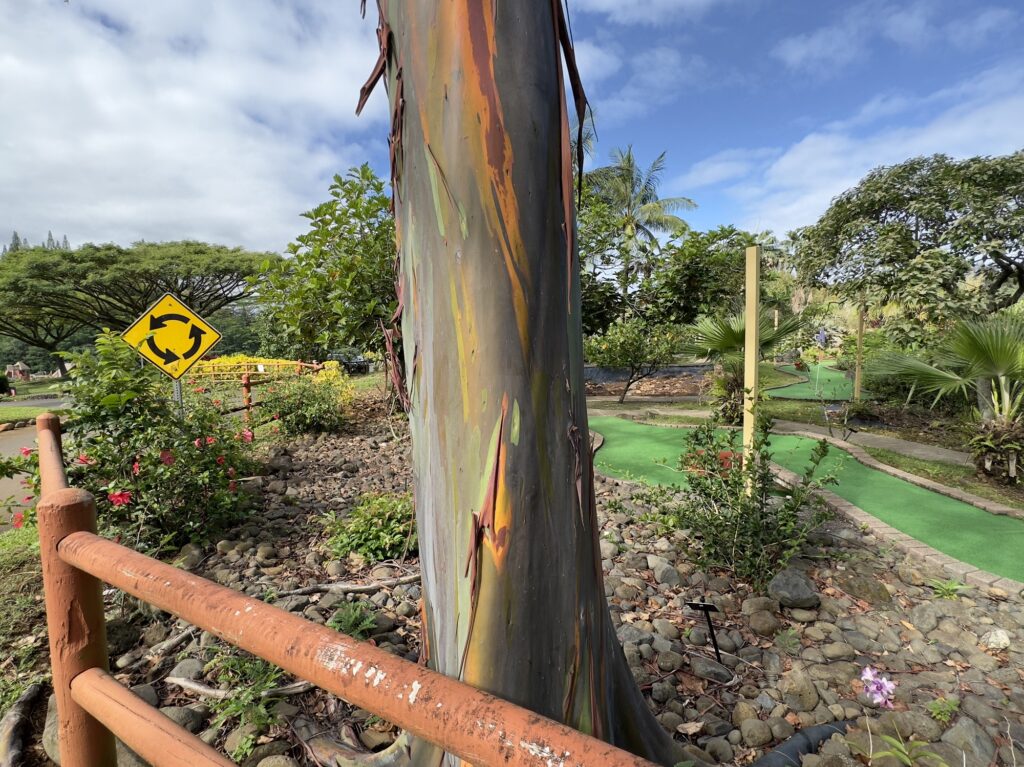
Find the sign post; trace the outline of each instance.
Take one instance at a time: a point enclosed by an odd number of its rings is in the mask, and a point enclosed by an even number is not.
[[[222,339],[221,334],[180,300],[168,292],[158,300],[122,334],[122,338],[128,343],[145,359],[174,381],[174,398],[182,418],[184,413],[182,388],[180,379],[207,353]]]
[[[744,391],[743,436],[744,460],[751,460],[756,427],[757,401],[759,385],[760,339],[759,335],[760,309],[759,303],[761,246],[746,247],[745,318],[744,371],[743,387]]]

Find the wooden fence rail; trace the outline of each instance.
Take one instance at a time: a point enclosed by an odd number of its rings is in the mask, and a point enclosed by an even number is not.
[[[113,734],[156,767],[224,767],[233,763],[129,691],[109,675],[101,584],[105,582],[177,616],[433,743],[471,764],[487,767],[605,767],[655,767],[650,762],[503,700],[340,633],[138,553],[96,535],[95,503],[90,493],[66,487],[58,417],[46,413],[37,420],[43,498],[37,508],[47,617],[58,719],[58,738],[62,767],[112,767],[115,763]]]

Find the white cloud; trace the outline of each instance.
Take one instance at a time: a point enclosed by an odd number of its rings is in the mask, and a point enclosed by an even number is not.
[[[623,66],[621,54],[612,45],[603,45],[595,41],[587,40],[578,40],[573,44],[578,69],[583,83],[588,86],[602,82],[618,72]]]
[[[858,131],[854,120],[810,133],[779,153],[774,160],[756,165],[746,179],[727,190],[739,205],[738,217],[742,226],[754,230],[771,229],[780,233],[814,222],[837,195],[857,183],[868,171],[878,166],[898,163],[915,156],[943,153],[956,157],[1003,154],[1021,149],[1024,144],[1018,127],[1024,122],[1024,71],[1016,60],[953,87],[916,99],[917,111],[927,114],[916,123],[874,125],[871,131]],[[705,161],[711,169],[721,153]]]
[[[358,91],[377,56],[374,21],[361,19],[351,3],[328,3],[311,10],[269,0],[211,4],[198,0],[145,4],[124,0],[106,0],[100,13],[86,4],[31,1],[0,4],[0,89],[7,104],[0,125],[0,234],[15,229],[37,241],[50,229],[76,242],[152,240],[191,237],[261,249],[280,249],[304,227],[298,214],[325,197],[330,176],[367,159],[370,146],[375,157],[384,157],[386,98],[377,93],[361,119],[353,115]]]
[[[581,12],[604,15],[609,21],[621,24],[638,24],[655,25],[678,19],[700,17],[715,7],[724,5],[731,0],[570,0],[568,7],[571,13]]]
[[[628,72],[623,82],[609,92],[598,91],[592,98],[598,132],[604,124],[620,124],[628,120],[644,116],[676,100],[683,87],[701,82],[707,70],[707,62],[696,54],[684,55],[674,48],[657,46],[633,54],[629,59]]]
[[[905,5],[881,0],[866,0],[847,8],[835,23],[825,25],[811,31],[784,38],[772,48],[772,54],[790,69],[803,71],[818,77],[829,77],[851,63],[867,57],[872,45],[884,40],[900,47],[919,50],[929,45],[955,44],[959,47],[977,47],[1014,27],[1020,19],[1018,14],[1003,8],[977,8],[944,24],[939,24],[938,19],[952,15],[939,7],[941,0],[919,0]]]
[[[1006,8],[995,7],[982,10],[972,17],[963,18],[950,23],[946,29],[946,34],[955,46],[966,49],[979,48],[992,38],[1006,35],[1016,28],[1020,21],[1020,14]]]
[[[778,155],[778,150],[767,148],[758,149],[736,149],[724,150],[696,163],[684,174],[671,182],[669,187],[681,194],[688,194],[696,189],[742,178],[764,165],[766,161]]]

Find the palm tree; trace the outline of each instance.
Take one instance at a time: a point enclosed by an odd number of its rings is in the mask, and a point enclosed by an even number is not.
[[[696,208],[696,203],[685,197],[659,198],[657,192],[665,166],[665,152],[661,153],[647,169],[638,166],[631,145],[626,150],[616,149],[611,154],[612,164],[595,170],[588,174],[588,180],[596,196],[604,201],[616,211],[623,238],[619,282],[623,296],[627,295],[635,277],[637,262],[641,261],[640,270],[646,278],[650,276],[651,263],[642,256],[658,252],[659,246],[657,234],[681,232],[687,228],[687,222],[675,215],[673,211]]]
[[[873,372],[903,379],[925,393],[934,394],[936,404],[942,397],[958,393],[968,397],[974,396],[978,402],[979,432],[969,441],[978,469],[988,474],[1016,483],[1018,454],[1024,447],[1024,317],[1000,315],[982,321],[959,321],[934,353],[934,364],[907,355],[893,354],[885,356],[872,366]]]
[[[725,317],[706,317],[689,326],[684,332],[688,339],[682,349],[682,354],[710,361],[721,367],[722,374],[719,380],[718,405],[723,418],[727,423],[738,423],[742,416],[743,408],[744,380],[745,315],[741,312]],[[792,315],[781,320],[776,327],[774,317],[765,311],[759,315],[760,353],[762,359],[768,356],[785,341],[806,327],[807,321],[800,315]]]

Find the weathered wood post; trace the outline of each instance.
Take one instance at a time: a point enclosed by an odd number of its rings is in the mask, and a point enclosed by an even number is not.
[[[81,490],[67,488],[61,451],[60,422],[56,416],[46,414],[37,419],[42,495],[37,511],[42,571],[54,690],[56,697],[58,720],[58,741],[62,767],[114,767],[116,760],[114,739],[111,733],[71,698],[71,683],[79,673],[92,668],[108,669],[108,661],[101,584],[97,579],[65,563],[58,554],[57,547],[66,536],[75,532],[96,532],[95,502],[91,494]]]
[[[743,437],[744,459],[750,460],[756,430],[757,406],[759,387],[760,336],[759,331],[760,315],[760,272],[761,246],[746,247],[745,317],[744,368],[744,398]]]
[[[242,385],[243,405],[245,409],[243,418],[247,422],[251,420],[252,402],[252,388],[250,374],[247,372],[242,374]]]
[[[861,401],[862,395],[863,363],[863,350],[865,327],[865,319],[866,311],[865,307],[860,306],[858,315],[856,356],[854,382],[853,400],[857,402]]]

